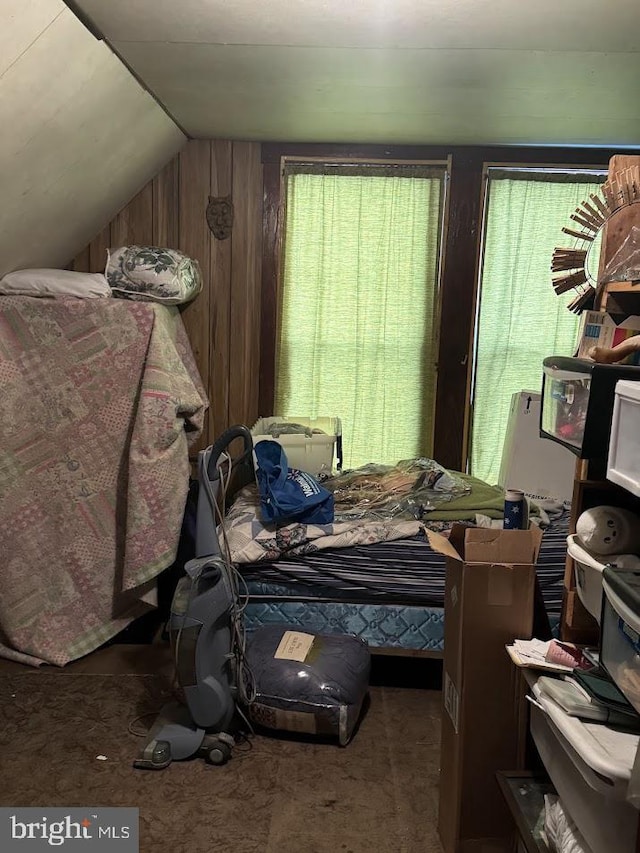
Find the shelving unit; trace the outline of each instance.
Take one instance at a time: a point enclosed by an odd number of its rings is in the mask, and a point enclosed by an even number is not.
[[[603,311],[613,314],[626,314],[630,315],[634,314],[636,310],[640,309],[640,281],[625,281],[621,282],[611,282],[604,285],[599,288],[596,298],[596,310]]]
[[[549,853],[549,849],[546,844],[542,832],[544,825],[544,795],[555,791],[549,779],[529,772],[500,772],[496,774],[499,786],[512,815],[516,826],[520,843],[520,849],[530,853]]]
[[[603,504],[625,507],[640,515],[640,500],[606,479],[606,460],[604,452],[602,458],[588,460],[579,458],[576,465],[569,532],[574,533],[577,519],[584,510]],[[587,645],[598,644],[598,625],[582,604],[576,590],[573,560],[567,555],[564,583],[564,597],[560,631],[561,638],[566,641]],[[607,283],[599,288],[596,297],[596,310],[608,313],[627,316],[640,315],[640,281],[619,281]]]
[[[583,511],[602,504],[617,506],[629,509],[640,516],[640,499],[606,479],[606,465],[604,460],[577,460],[569,532],[574,534],[576,522]],[[583,645],[597,645],[599,635],[597,623],[584,607],[578,596],[575,583],[574,560],[567,554],[564,583],[564,599],[560,633],[563,640]]]
[[[542,738],[551,708],[544,709],[540,705],[532,710],[533,729],[545,769],[556,780],[566,809],[578,826],[602,846],[602,822],[612,815],[612,807],[608,791],[598,790],[598,775],[587,785],[588,776],[580,765],[585,756],[566,748],[566,732],[554,735],[555,740]],[[517,772],[498,774],[498,782],[512,814],[519,838],[518,853],[541,853],[548,850],[540,833],[543,824],[544,794],[554,790],[552,784],[543,772],[538,774]],[[640,498],[606,479],[607,448],[603,448],[597,459],[577,459],[575,472],[569,532],[574,534],[577,519],[586,509],[607,504],[629,509],[640,516]],[[564,584],[564,598],[560,629],[562,639],[581,644],[599,644],[599,625],[584,608],[577,594],[573,560],[567,556]],[[596,292],[595,310],[615,315],[640,316],[640,281],[615,281],[602,286]],[[640,225],[640,203],[625,209],[604,225],[599,274],[616,254],[633,225]],[[609,179],[640,164],[640,156],[615,156],[609,163]],[[635,853],[640,853],[640,820],[636,837],[635,821],[631,821],[631,845],[635,836]],[[532,671],[521,670],[518,674],[531,688],[537,674]],[[570,786],[566,780],[572,778],[567,767],[573,767],[577,783]],[[622,808],[626,801],[617,799],[617,809]],[[613,849],[599,850],[593,853],[614,853]],[[621,821],[616,817],[614,824],[619,829]],[[624,849],[629,850],[629,833]]]

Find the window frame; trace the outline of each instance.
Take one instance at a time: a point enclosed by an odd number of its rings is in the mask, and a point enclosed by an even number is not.
[[[409,160],[450,160],[446,216],[441,250],[436,405],[434,420],[434,458],[448,468],[465,471],[470,428],[470,393],[473,363],[477,288],[484,190],[483,172],[485,164],[528,167],[561,166],[568,168],[576,166],[607,168],[610,158],[617,154],[638,154],[638,148],[487,146],[362,145],[346,143],[273,143],[262,144],[262,157],[264,182],[263,209],[261,334],[259,376],[259,406],[261,415],[271,415],[274,397],[277,300],[281,261],[284,187],[281,163],[283,157],[305,158],[380,159],[402,162]]]
[[[285,223],[287,219],[286,181],[290,176],[298,174],[317,174],[329,176],[387,177],[424,178],[435,179],[439,182],[438,223],[436,235],[435,280],[430,280],[424,284],[429,289],[429,300],[433,300],[433,317],[429,330],[432,357],[434,361],[438,351],[439,339],[439,318],[442,260],[447,213],[450,159],[406,159],[402,160],[383,158],[353,158],[293,157],[283,156],[281,160],[282,188],[281,222]],[[283,295],[281,289],[284,278],[283,260],[285,256],[286,230],[283,225],[280,242],[280,262],[275,305],[276,314],[275,321],[276,339],[274,357],[273,393],[275,398],[277,382],[276,370],[278,359],[278,349],[282,333],[280,308]],[[420,422],[428,418],[430,425],[424,436],[424,451],[430,453],[434,423],[435,406],[423,394],[419,417]],[[433,393],[435,398],[437,382],[437,370],[433,378]],[[428,446],[425,440],[429,435]]]
[[[482,308],[482,279],[485,262],[486,240],[492,180],[527,180],[553,183],[570,182],[571,176],[579,175],[582,179],[572,183],[594,183],[588,180],[589,176],[599,175],[606,179],[607,166],[592,163],[584,164],[550,163],[546,164],[490,162],[485,162],[482,169],[483,183],[482,211],[475,288],[475,313],[473,327],[472,365],[468,391],[468,434],[466,444],[466,455],[464,461],[464,470],[470,472],[471,466],[474,416],[475,412],[481,308]],[[551,256],[549,256],[549,276],[548,287],[552,287]],[[568,210],[566,224],[570,225],[569,215],[574,211]],[[562,233],[558,231],[558,241],[562,242]],[[551,180],[545,181],[547,175],[552,176]],[[492,178],[491,172],[496,173],[496,177]]]

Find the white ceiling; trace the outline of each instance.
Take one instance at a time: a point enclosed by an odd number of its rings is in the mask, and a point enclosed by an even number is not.
[[[68,0],[86,16],[190,136],[260,140],[452,144],[594,144],[617,146],[640,144],[640,0],[344,0],[102,0]]]

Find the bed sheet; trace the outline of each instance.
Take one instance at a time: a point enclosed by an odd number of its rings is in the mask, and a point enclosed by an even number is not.
[[[157,575],[175,559],[189,481],[188,444],[200,435],[207,406],[206,396],[178,310],[155,304],[112,299],[52,299],[0,296],[0,378],[3,390],[3,414],[0,429],[0,656],[36,665],[43,662],[61,665],[92,651],[150,608]]]
[[[258,491],[256,484],[250,484],[236,494],[233,504],[225,516],[223,529],[231,559],[235,564],[248,564],[316,553],[323,550],[343,549],[409,538],[421,535],[426,527],[434,532],[442,532],[449,529],[454,521],[473,523],[481,516],[490,524],[492,520],[503,518],[504,490],[497,486],[492,486],[472,476],[458,472],[448,472],[431,459],[416,460],[426,466],[432,464],[448,475],[438,481],[433,491],[433,508],[422,512],[415,517],[409,512],[391,513],[366,512],[363,516],[353,515],[350,503],[340,504],[336,498],[336,520],[330,524],[307,524],[296,521],[275,525],[263,522]],[[339,477],[325,482],[328,488],[342,490]],[[542,516],[538,507],[532,507],[532,517],[540,521]],[[366,466],[343,475],[348,477],[370,468]],[[403,471],[407,463],[398,464],[398,470]]]

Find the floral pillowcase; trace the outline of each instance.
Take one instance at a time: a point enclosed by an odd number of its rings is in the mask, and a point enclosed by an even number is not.
[[[115,296],[136,300],[151,301],[167,304],[179,304],[191,301],[202,290],[202,275],[197,261],[174,249],[140,246],[126,246],[108,250],[105,276]]]

